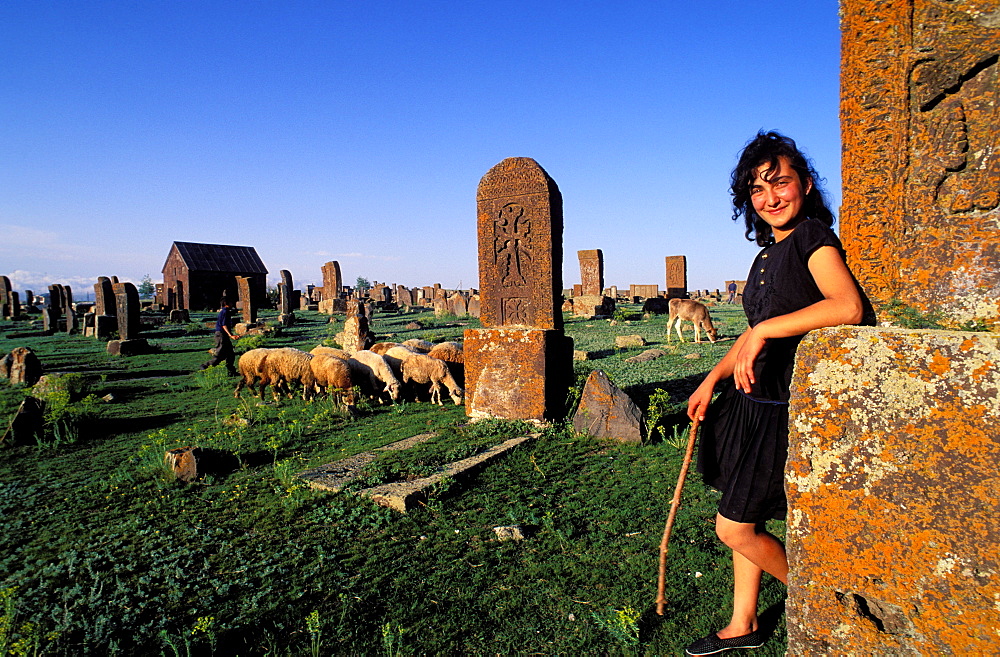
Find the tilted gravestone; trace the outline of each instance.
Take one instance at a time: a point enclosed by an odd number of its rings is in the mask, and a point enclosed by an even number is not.
[[[467,392],[466,411],[468,416],[542,420],[561,416],[572,371],[572,340],[563,334],[561,308],[562,233],[563,229],[562,198],[555,181],[531,158],[507,158],[492,168],[481,180],[477,191],[480,301],[480,319],[484,328],[465,330],[465,348]]]
[[[787,607],[788,654],[996,654],[1000,629],[1000,470],[1000,338],[995,333],[875,327],[834,327],[809,332],[798,349],[791,389],[789,447],[787,464],[789,585]],[[917,310],[935,312],[952,324],[997,324],[1000,308],[1000,15],[996,3],[946,2],[935,0],[842,0],[841,130],[843,145],[843,209],[841,231],[851,270],[875,302],[896,298]]]
[[[688,296],[687,283],[687,269],[686,256],[665,256],[666,286],[665,290],[668,298],[685,298]]]

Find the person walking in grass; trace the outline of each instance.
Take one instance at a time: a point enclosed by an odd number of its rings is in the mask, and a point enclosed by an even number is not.
[[[709,655],[732,649],[760,647],[767,640],[767,632],[759,626],[757,607],[763,572],[787,584],[788,565],[784,545],[765,529],[765,520],[785,517],[784,469],[787,452],[789,388],[796,349],[805,332],[822,327],[860,323],[863,313],[861,293],[847,267],[840,241],[831,229],[834,218],[818,185],[819,176],[792,139],[775,132],[761,132],[744,147],[730,179],[734,221],[743,218],[746,238],[763,247],[753,262],[742,297],[749,326],[688,400],[688,417],[702,421],[698,468],[708,484],[722,492],[715,523],[717,537],[733,551],[734,597],[730,624],[686,647],[688,655]],[[712,403],[713,391],[721,385],[719,397]]]
[[[232,332],[233,322],[231,309],[228,301],[224,296],[221,301],[221,307],[217,317],[214,336],[214,356],[210,361],[202,365],[201,370],[225,362],[229,375],[237,375],[235,360],[236,356],[232,342],[237,339]]]

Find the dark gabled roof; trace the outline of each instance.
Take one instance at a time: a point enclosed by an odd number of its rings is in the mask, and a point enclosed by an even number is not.
[[[225,272],[244,274],[252,273],[267,274],[268,271],[252,246],[218,245],[175,241],[173,245],[178,251],[189,271],[202,271]]]

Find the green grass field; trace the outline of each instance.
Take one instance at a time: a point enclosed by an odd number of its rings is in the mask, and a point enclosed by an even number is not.
[[[422,506],[402,516],[351,494],[313,491],[294,476],[297,472],[432,429],[439,436],[419,449],[380,458],[364,474],[366,484],[427,474],[443,462],[464,457],[523,429],[521,423],[491,422],[467,426],[463,408],[417,402],[361,408],[352,417],[327,400],[259,404],[248,395],[233,398],[235,379],[197,370],[213,340],[201,314],[188,326],[167,326],[143,332],[156,352],[129,358],[107,356],[103,342],[80,336],[16,337],[32,330],[26,322],[0,322],[0,353],[19,345],[34,348],[47,372],[75,373],[91,397],[57,403],[40,444],[0,445],[0,654],[109,655],[435,655],[440,654],[669,655],[727,622],[732,567],[711,526],[718,494],[690,476],[671,542],[665,616],[654,613],[659,542],[682,458],[685,399],[746,324],[740,308],[718,305],[711,312],[725,339],[716,344],[664,345],[665,317],[641,320],[637,306],[625,306],[633,318],[613,326],[606,320],[567,319],[566,332],[596,359],[573,363],[579,384],[592,369],[602,369],[643,407],[652,402],[658,422],[657,438],[639,447],[576,436],[561,422],[472,478],[441,484]],[[437,319],[426,313],[376,314],[372,328],[383,339],[454,340],[479,323],[473,319]],[[165,449],[197,445],[216,457],[215,471],[191,486],[173,481],[162,465]],[[294,346],[308,350],[340,330],[317,313],[298,313],[299,323],[255,346]],[[625,362],[645,348],[614,349],[614,336],[638,334],[670,355],[645,363]],[[0,384],[0,419],[6,427],[27,391]],[[525,541],[497,542],[492,527],[516,524],[526,529]],[[761,609],[780,604],[785,588],[768,578]],[[784,654],[784,625],[780,621],[774,637],[757,655]],[[425,329],[405,329],[416,318]],[[770,529],[782,536],[783,522]]]

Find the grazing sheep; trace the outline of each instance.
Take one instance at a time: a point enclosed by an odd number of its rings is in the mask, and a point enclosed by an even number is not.
[[[314,355],[325,355],[343,359],[349,358],[350,354],[345,350],[319,345],[308,352]]]
[[[383,355],[391,348],[396,346],[400,346],[400,344],[395,342],[378,342],[371,346],[369,350],[377,354]]]
[[[421,353],[412,353],[402,361],[402,379],[404,383],[414,382],[421,384],[430,384],[431,402],[443,405],[441,398],[441,388],[442,384],[447,387],[450,395],[456,405],[461,405],[464,392],[452,375],[445,362]]]
[[[291,392],[287,384],[294,382],[301,384],[303,388],[303,399],[307,400],[312,397],[314,386],[313,376],[310,362],[315,356],[298,349],[285,347],[272,350],[264,359],[261,368],[261,385],[263,390],[268,384],[272,385],[272,393],[277,403],[279,399],[279,389],[284,389],[290,398]]]
[[[448,368],[460,386],[464,386],[464,349],[462,343],[456,342],[443,342],[434,345],[428,354],[429,356],[446,362]]]
[[[410,339],[403,342],[402,346],[410,348],[413,351],[420,353],[428,353],[433,348],[434,344],[428,341],[419,339]]]
[[[237,366],[238,372],[241,377],[234,391],[234,397],[238,398],[243,387],[246,386],[253,395],[254,384],[261,380],[261,366],[268,353],[273,349],[265,348],[256,348],[246,352],[239,357]],[[263,383],[260,387],[258,396],[263,400],[264,388]]]
[[[392,347],[383,354],[382,354],[386,362],[387,362],[398,379],[402,380],[402,362],[412,354],[416,352],[402,345]]]
[[[352,407],[355,402],[353,388],[354,384],[351,369],[346,359],[342,359],[332,356],[320,354],[313,356],[310,362],[314,386],[317,391],[325,391],[348,407]]]
[[[401,383],[384,357],[369,350],[359,350],[347,361],[356,380],[362,380],[367,379],[372,396],[382,399],[382,393],[386,392],[394,403],[399,400],[401,392]]]

